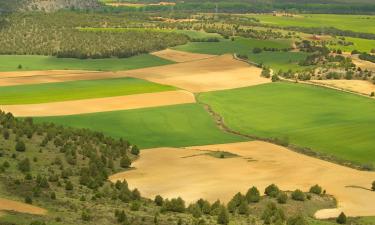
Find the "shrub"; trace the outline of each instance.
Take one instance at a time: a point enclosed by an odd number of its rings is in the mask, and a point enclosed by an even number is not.
[[[287,202],[288,196],[285,192],[280,192],[277,197],[277,202],[280,204],[285,204]]]
[[[271,202],[267,204],[261,216],[261,219],[264,220],[264,224],[284,224],[286,217],[283,210],[280,208],[278,208],[274,202]]]
[[[135,211],[139,211],[139,210],[141,206],[140,202],[138,201],[133,201],[130,206],[130,210]]]
[[[198,204],[191,204],[188,209],[189,213],[191,213],[193,217],[198,218],[200,218],[202,216],[202,212],[201,209]]]
[[[180,212],[181,213],[185,211],[185,203],[183,199],[179,197],[180,198],[175,198],[170,200],[166,199],[164,202],[162,209],[162,211]]]
[[[306,198],[305,194],[300,190],[298,189],[296,190],[293,192],[292,191],[292,196],[291,194],[293,200],[300,201],[304,201]]]
[[[371,190],[372,189],[374,192],[375,190],[375,181],[373,181],[372,186]]]
[[[255,49],[254,47],[252,51],[254,54],[258,54],[262,52],[262,49],[257,47]]]
[[[280,78],[275,74],[271,76],[273,77],[271,78],[272,82],[276,82],[280,80]]]
[[[322,188],[317,184],[313,186],[312,186],[309,191],[311,193],[319,195],[322,193]]]
[[[135,145],[134,145],[131,150],[131,154],[135,155],[139,155],[140,151],[138,147]]]
[[[218,216],[217,223],[220,224],[227,225],[229,222],[229,214],[227,210],[223,205],[220,210],[220,212]]]
[[[92,218],[90,213],[89,210],[85,209],[82,211],[82,213],[81,217],[83,221],[90,221],[91,219]]]
[[[65,186],[65,190],[69,191],[73,190],[73,185],[71,181],[67,181]]]
[[[345,224],[347,220],[347,217],[346,216],[342,211],[341,214],[337,217],[336,222],[339,224]]]
[[[30,172],[31,168],[31,164],[29,159],[27,158],[26,158],[22,160],[18,163],[18,168],[21,172],[25,173],[26,172]]]
[[[32,204],[32,198],[30,196],[26,196],[25,199],[25,203],[30,204]]]
[[[246,201],[242,201],[238,208],[238,213],[242,215],[248,215],[249,213],[249,209],[248,202]]]
[[[375,96],[375,92],[371,92],[370,95],[370,97],[374,97]]]
[[[253,187],[249,189],[246,195],[246,200],[247,198],[248,203],[254,203],[259,202],[260,198],[260,194],[259,190],[255,187],[253,185]]]
[[[154,200],[154,201],[157,206],[162,206],[164,201],[162,197],[159,195],[157,195]]]
[[[277,197],[277,195],[278,195],[280,191],[278,187],[274,184],[269,185],[267,188],[266,186],[265,193],[266,195],[270,197]]]
[[[287,225],[307,225],[309,224],[305,218],[301,215],[297,215],[297,216],[289,218],[287,222]]]
[[[20,152],[24,152],[26,150],[26,146],[25,146],[24,142],[20,141],[17,141],[15,148],[16,151]]]
[[[6,141],[7,139],[8,141],[10,134],[8,130],[4,130],[3,133],[3,137]]]
[[[131,164],[131,161],[128,156],[125,156],[121,158],[120,162],[120,166],[123,168],[129,168]]]

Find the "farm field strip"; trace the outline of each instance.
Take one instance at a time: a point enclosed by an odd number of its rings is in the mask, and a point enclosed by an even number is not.
[[[141,157],[133,165],[136,169],[109,176],[112,182],[119,180],[126,179],[131,187],[136,187],[147,197],[153,198],[157,194],[170,198],[180,196],[190,203],[201,198],[213,201],[218,199],[227,202],[239,191],[244,192],[253,185],[262,190],[271,183],[275,183],[284,190],[294,190],[298,188],[306,191],[313,185],[317,184],[321,185],[326,189],[328,194],[332,194],[338,198],[338,209],[325,210],[316,214],[320,218],[326,218],[333,215],[337,216],[342,211],[351,216],[365,216],[372,215],[375,210],[375,193],[368,190],[348,187],[353,185],[367,188],[375,178],[375,173],[360,171],[296,153],[283,147],[259,141],[189,147],[184,149],[178,148],[158,148],[141,151]],[[226,151],[240,156],[238,157],[221,159],[202,154],[202,151]],[[345,176],[338,176],[338,174],[345,174]],[[194,155],[194,157],[186,157]]]
[[[234,135],[225,133],[217,127],[214,121],[201,105],[195,104],[180,104],[168,106],[138,109],[85,114],[67,116],[39,117],[34,118],[34,122],[53,122],[58,124],[80,128],[87,128],[98,131],[116,138],[125,138],[131,142],[136,143],[142,148],[146,148],[166,146],[171,146],[175,147],[219,143],[226,143],[242,141],[245,139]]]
[[[363,165],[374,164],[375,154],[373,150],[374,142],[374,123],[375,103],[372,99],[327,88],[310,85],[281,82],[277,83],[266,84],[253,87],[222,91],[204,93],[199,96],[199,101],[210,105],[214,111],[220,114],[225,120],[226,125],[232,129],[241,133],[267,138],[277,138],[298,146],[310,148],[314,151],[331,156],[339,160],[344,160]]]
[[[210,58],[216,56],[214,55],[204,54],[194,53],[179,51],[171,49],[167,49],[165,50],[164,50],[152,53],[151,54],[160,58],[166,59],[172,61],[181,63],[182,62],[187,62],[192,61],[205,59]]]
[[[178,90],[176,91],[168,91],[152,93],[127,95],[128,96],[122,96],[103,98],[78,100],[70,101],[39,104],[13,105],[0,105],[0,110],[7,112],[10,112],[14,115],[19,117],[42,116],[53,116],[72,115],[90,113],[123,110],[144,108],[191,103],[195,103],[195,98],[193,94],[182,90]]]
[[[305,83],[310,83],[334,88],[340,90],[345,90],[363,95],[369,96],[372,92],[375,92],[375,85],[372,83],[368,81],[362,80],[312,80]]]
[[[48,212],[44,209],[28,204],[21,202],[11,200],[0,198],[0,212],[3,211],[16,211],[16,212],[32,214],[39,215],[43,215],[47,213]]]
[[[95,80],[86,80],[63,82],[41,84],[23,85],[0,87],[0,105],[29,104],[66,101],[73,100],[120,96],[127,95],[147,93],[177,90],[174,87],[162,85],[139,79],[127,77],[122,78],[118,78]]]

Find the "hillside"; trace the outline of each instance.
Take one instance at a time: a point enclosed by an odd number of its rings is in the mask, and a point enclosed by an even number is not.
[[[50,11],[54,11],[62,9],[94,9],[100,7],[100,5],[97,0],[15,0],[11,1],[5,0],[0,0],[0,11],[14,11],[18,10],[23,11],[38,10],[50,12]]]

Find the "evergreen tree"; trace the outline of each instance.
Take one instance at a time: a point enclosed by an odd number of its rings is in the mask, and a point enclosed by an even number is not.
[[[337,217],[336,222],[339,224],[346,224],[347,220],[347,218],[345,214],[343,213],[345,212],[341,212],[341,214]]]
[[[222,206],[220,210],[220,212],[218,216],[217,223],[220,224],[226,225],[229,224],[229,214],[227,209],[223,206]]]

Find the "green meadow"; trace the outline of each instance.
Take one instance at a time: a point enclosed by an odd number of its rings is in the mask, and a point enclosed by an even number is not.
[[[25,56],[21,55],[0,55],[0,71],[19,71],[42,70],[87,70],[110,71],[128,70],[149,67],[171,64],[173,62],[148,54],[142,54],[144,55],[135,56],[128,58],[118,58],[96,59],[88,59],[58,58],[50,56],[43,56],[29,55]],[[19,65],[21,65],[23,69],[18,69]]]
[[[257,63],[265,65],[275,70],[276,71],[280,70],[287,71],[290,69],[293,70],[303,70],[307,68],[308,67],[300,66],[297,64],[308,56],[308,54],[303,52],[267,52],[263,51],[263,52],[257,54],[251,53],[248,54],[249,60]]]
[[[209,54],[219,55],[229,53],[233,53],[248,54],[252,49],[257,47],[260,48],[266,47],[271,48],[288,48],[292,45],[290,40],[261,40],[245,38],[238,37],[233,41],[224,39],[219,42],[190,42],[184,45],[174,47],[174,49],[184,51],[196,53],[200,53]]]
[[[53,122],[58,124],[81,128],[89,128],[117,138],[122,137],[129,141],[138,145],[143,148],[162,147],[175,147],[214,144],[242,141],[242,138],[225,133],[216,127],[215,123],[202,106],[195,104],[183,104],[170,106],[132,110],[118,111],[68,116],[35,118],[35,122]]]
[[[250,14],[249,17],[253,17],[259,19],[261,23],[280,26],[283,27],[294,27],[292,26],[301,27],[334,27],[338,29],[345,30],[349,30],[357,32],[370,33],[375,33],[375,16],[365,15],[345,15],[323,14],[299,14],[292,17],[288,16],[274,16],[270,14]]]
[[[200,96],[200,100],[212,106],[214,110],[223,116],[227,125],[233,129],[243,133],[269,138],[281,138],[301,147],[307,147],[319,152],[332,155],[338,158],[362,164],[375,163],[375,140],[374,136],[375,130],[375,101],[368,98],[325,88],[307,85],[283,82],[274,83],[239,89],[204,93]]]
[[[169,86],[158,84],[143,80],[134,78],[125,77],[125,78],[102,79],[98,80],[87,80],[40,84],[9,86],[0,87],[0,104],[6,105],[17,104],[29,104],[64,101],[83,99],[97,98],[118,96],[145,93],[158,92],[162,91],[175,90],[176,88]]]
[[[337,45],[328,45],[329,48],[334,49],[340,49],[345,52],[350,52],[354,50],[357,50],[363,52],[371,52],[372,49],[375,49],[375,40],[364,39],[358,38],[345,37],[345,41],[347,42],[351,42],[354,44],[352,45],[345,46],[336,44]]]

